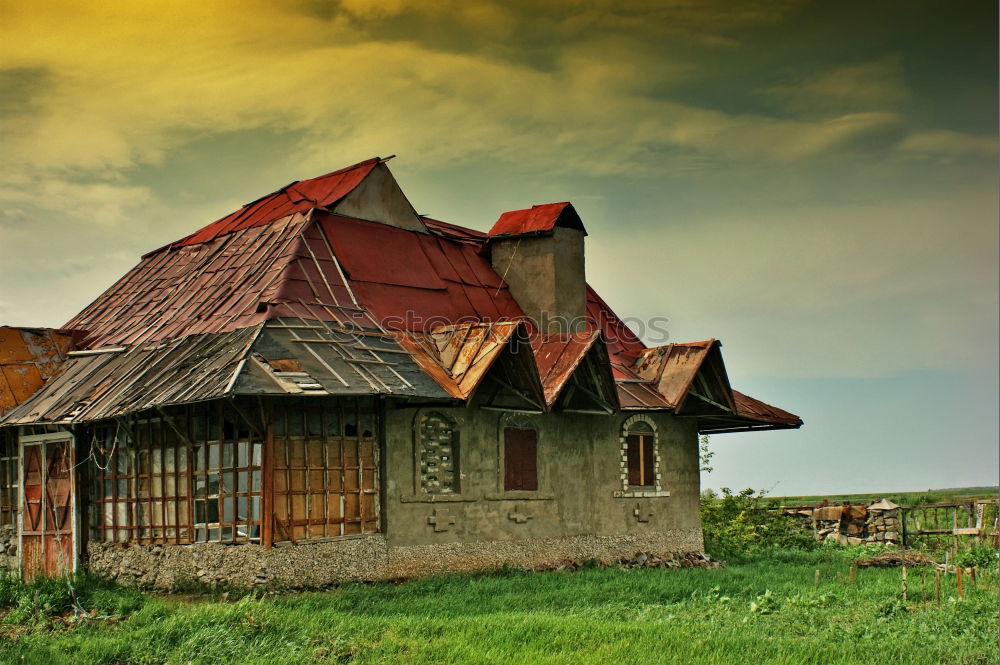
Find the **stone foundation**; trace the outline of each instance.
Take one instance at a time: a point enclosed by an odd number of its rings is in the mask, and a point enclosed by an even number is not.
[[[18,541],[15,527],[9,525],[0,527],[0,570],[18,570],[18,565],[17,549]]]
[[[99,543],[90,543],[88,568],[94,573],[123,584],[166,590],[182,588],[194,582],[206,585],[226,584],[241,587],[260,587],[280,589],[316,588],[343,582],[389,580],[458,572],[463,573],[495,569],[505,565],[538,568],[569,560],[593,559],[609,563],[644,552],[666,556],[677,552],[701,552],[703,545],[701,529],[666,531],[641,535],[589,536],[513,541],[491,541],[390,547],[382,534],[318,543],[276,545],[269,551],[258,545],[232,545],[214,544],[130,546]]]

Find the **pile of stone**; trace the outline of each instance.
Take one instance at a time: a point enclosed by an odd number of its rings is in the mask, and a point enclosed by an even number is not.
[[[819,506],[813,510],[813,523],[817,540],[837,543],[843,545],[869,545],[884,544],[895,545],[900,542],[901,525],[898,505],[885,499],[881,499],[867,506],[858,506],[846,504],[839,506]]]
[[[900,541],[901,524],[899,510],[900,506],[886,499],[882,499],[868,507],[868,518],[866,522],[866,530],[868,537],[866,542],[875,544],[879,543],[896,544]]]
[[[9,525],[0,527],[0,569],[17,569],[18,565],[17,554],[17,548],[18,540],[14,527]]]

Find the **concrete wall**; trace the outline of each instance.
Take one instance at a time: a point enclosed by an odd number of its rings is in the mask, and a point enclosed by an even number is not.
[[[586,293],[584,235],[580,230],[558,227],[549,235],[528,235],[492,240],[490,246],[493,268],[506,282],[512,295],[526,315],[536,322],[540,329],[552,332],[583,330],[586,311]]]
[[[506,493],[502,489],[502,429],[510,415],[478,409],[432,409],[453,420],[459,434],[460,493],[430,496],[420,492],[414,426],[427,410],[390,407],[387,412],[382,505],[385,532],[318,543],[280,544],[269,550],[257,545],[210,544],[127,546],[91,543],[88,548],[88,566],[93,572],[127,583],[170,590],[190,582],[285,588],[317,587],[345,581],[394,579],[449,572],[464,572],[494,568],[506,564],[535,567],[572,559],[614,560],[641,552],[663,554],[703,550],[698,508],[699,486],[697,436],[694,424],[663,413],[646,415],[656,428],[661,490],[634,496],[623,490],[621,474],[621,426],[633,413],[606,416],[558,413],[525,417],[538,428],[539,491]]]
[[[422,412],[415,408],[389,409],[387,415],[388,449],[386,457],[386,476],[383,480],[387,538],[390,547],[490,540],[513,541],[553,537],[643,535],[668,531],[678,535],[676,551],[702,550],[698,500],[700,491],[696,427],[694,423],[666,413],[648,414],[656,427],[662,492],[623,493],[621,461],[622,423],[633,414],[593,415],[559,412],[536,416],[522,416],[538,428],[538,492],[502,492],[502,430],[508,414],[478,409],[434,409],[455,421],[460,435],[460,493],[453,495],[422,495],[414,472],[416,443],[413,428]]]

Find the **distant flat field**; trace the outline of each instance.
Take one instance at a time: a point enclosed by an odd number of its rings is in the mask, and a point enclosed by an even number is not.
[[[818,552],[776,554],[718,569],[648,569],[594,568],[577,571],[441,577],[395,584],[345,585],[331,591],[246,598],[143,596],[120,618],[67,625],[0,626],[0,663],[59,665],[143,664],[395,664],[640,665],[644,664],[731,665],[968,665],[997,662],[997,570],[982,571],[975,586],[967,578],[963,599],[958,599],[955,575],[943,579],[940,607],[934,600],[934,571],[910,568],[908,598],[901,598],[901,569],[855,569],[854,584],[849,584],[851,553],[826,549]],[[101,602],[114,608],[116,591]]]
[[[899,492],[790,496],[770,496],[783,505],[797,505],[806,506],[818,504],[825,500],[832,504],[849,501],[853,504],[864,504],[881,498],[885,498],[900,505],[915,505],[931,503],[944,503],[958,501],[967,501],[973,499],[996,499],[1000,488],[996,487],[969,487],[932,490],[921,492]]]

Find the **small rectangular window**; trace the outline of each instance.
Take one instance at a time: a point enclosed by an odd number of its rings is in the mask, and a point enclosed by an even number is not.
[[[627,434],[627,464],[628,482],[629,486],[646,487],[655,485],[655,473],[654,468],[655,464],[654,439],[652,435],[646,434]]]
[[[538,490],[537,473],[537,433],[534,429],[504,428],[504,491],[534,491]]]

